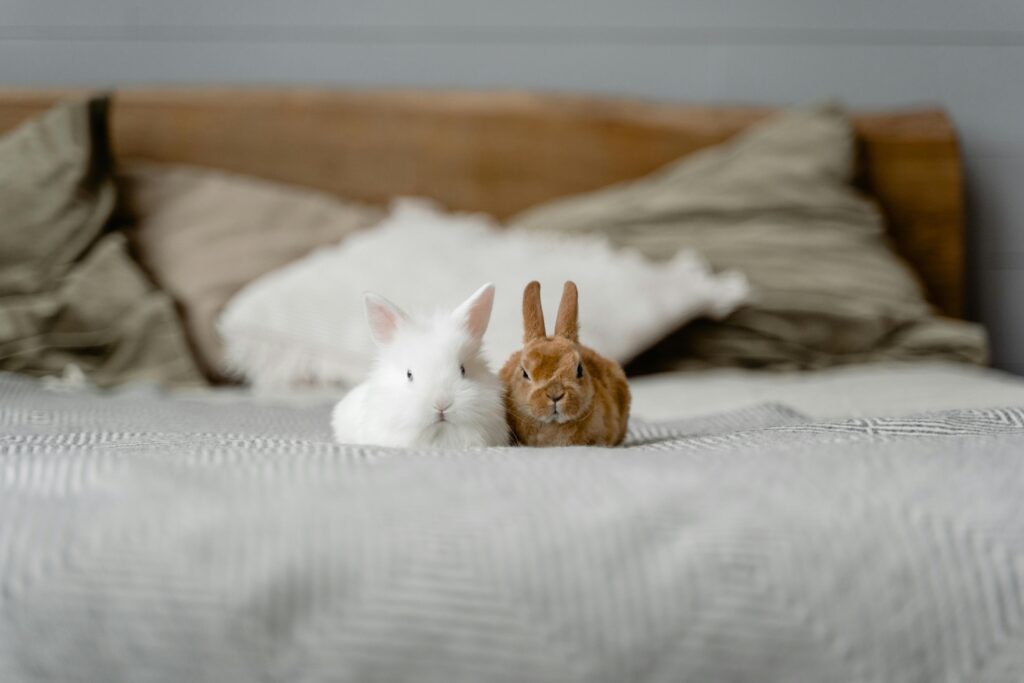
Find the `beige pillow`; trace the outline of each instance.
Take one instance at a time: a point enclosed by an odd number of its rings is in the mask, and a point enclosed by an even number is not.
[[[984,332],[978,325],[935,317],[913,272],[888,246],[880,210],[850,185],[854,164],[854,135],[848,119],[837,107],[825,106],[790,111],[753,127],[726,143],[698,152],[639,180],[540,205],[512,219],[512,227],[538,231],[601,233],[617,245],[637,248],[658,260],[690,247],[705,256],[716,269],[736,269],[748,276],[753,290],[751,304],[719,323],[701,323],[661,345],[649,356],[662,366],[687,364],[806,368],[877,359],[948,358],[982,363],[987,356]]]
[[[157,282],[174,297],[182,309],[190,339],[206,372],[214,379],[223,379],[222,343],[215,326],[220,311],[231,296],[254,279],[299,258],[319,246],[334,244],[354,231],[375,224],[383,214],[377,209],[343,201],[322,193],[208,169],[190,167],[138,164],[128,166],[122,178],[127,205],[135,223],[129,234],[139,258]]]

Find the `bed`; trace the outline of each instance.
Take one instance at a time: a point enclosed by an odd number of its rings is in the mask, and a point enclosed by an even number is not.
[[[461,452],[420,452],[335,445],[328,430],[329,395],[257,395],[235,388],[165,392],[144,384],[103,392],[73,381],[0,374],[0,680],[293,681],[1014,681],[1024,679],[1024,381],[997,371],[952,363],[858,365],[797,375],[731,369],[657,374],[633,379],[634,417],[623,449],[484,449]],[[756,108],[711,108],[518,93],[350,93],[307,91],[149,90],[120,94],[114,140],[119,156],[216,166],[380,202],[391,194],[426,194],[454,207],[508,215],[531,203],[642,174],[674,157],[725,138],[768,113]],[[963,315],[963,210],[955,135],[940,110],[858,115],[856,121],[863,162],[859,183],[883,204],[897,249],[917,270],[934,305],[950,317]],[[0,131],[47,107],[66,92],[0,93]],[[524,139],[550,152],[540,157],[522,153]]]

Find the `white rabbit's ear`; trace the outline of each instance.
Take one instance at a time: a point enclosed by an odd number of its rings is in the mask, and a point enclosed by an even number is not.
[[[400,323],[408,320],[408,316],[399,308],[384,297],[367,291],[364,295],[366,316],[374,341],[379,345],[385,345],[391,341]]]
[[[464,325],[465,328],[475,340],[480,341],[487,329],[491,315],[494,301],[495,289],[493,284],[488,283],[482,287],[455,309],[452,315],[455,320]]]

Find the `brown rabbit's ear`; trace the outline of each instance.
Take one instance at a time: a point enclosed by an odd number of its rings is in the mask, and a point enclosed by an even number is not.
[[[576,342],[578,341],[578,292],[575,283],[571,281],[567,281],[564,286],[563,293],[558,312],[555,328],[555,334]]]
[[[532,281],[524,289],[523,300],[524,344],[533,340],[546,337],[546,333],[543,313],[540,296],[540,282]]]

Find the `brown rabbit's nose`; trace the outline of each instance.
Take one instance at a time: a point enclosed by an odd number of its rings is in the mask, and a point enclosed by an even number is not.
[[[565,394],[564,389],[560,383],[556,383],[546,387],[546,393],[553,402],[556,402],[563,398]]]

